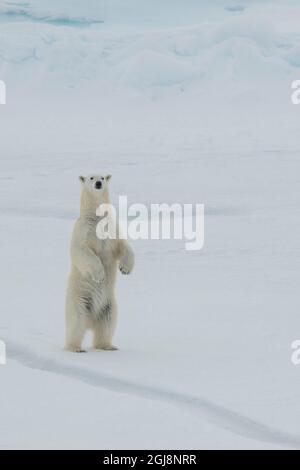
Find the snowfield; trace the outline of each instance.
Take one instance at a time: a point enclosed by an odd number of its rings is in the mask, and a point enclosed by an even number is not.
[[[300,338],[299,296],[300,240],[299,207],[300,200],[299,157],[300,106],[291,104],[291,82],[300,78],[299,2],[293,1],[245,1],[147,0],[0,1],[0,77],[7,85],[7,105],[0,105],[0,224],[2,304],[0,318],[0,338],[7,344],[7,366],[0,366],[0,449],[133,449],[263,449],[300,448],[299,403],[300,366],[291,364],[291,341]],[[115,341],[120,351],[112,352],[88,350],[87,354],[77,355],[63,351],[65,289],[70,266],[69,253],[70,235],[79,210],[79,175],[93,172],[112,173],[111,198],[116,203],[119,195],[128,195],[129,203],[205,203],[205,246],[200,252],[185,251],[183,241],[135,241],[136,265],[133,276],[118,278],[119,321]]]

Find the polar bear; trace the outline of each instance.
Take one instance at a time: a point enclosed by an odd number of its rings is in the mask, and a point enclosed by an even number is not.
[[[85,352],[82,348],[82,341],[86,330],[91,329],[93,333],[93,347],[97,349],[112,350],[118,349],[112,343],[113,334],[115,330],[117,317],[117,306],[115,296],[115,285],[118,263],[120,271],[124,274],[128,274],[132,271],[134,264],[134,254],[127,241],[118,236],[114,239],[109,238],[99,239],[96,233],[96,228],[100,219],[95,212],[101,204],[109,204],[109,197],[108,186],[111,176],[89,175],[79,177],[81,184],[81,192],[80,215],[75,224],[71,242],[71,259],[72,265],[67,288],[65,316],[66,328],[65,349],[74,352]],[[117,227],[116,234],[120,233]]]

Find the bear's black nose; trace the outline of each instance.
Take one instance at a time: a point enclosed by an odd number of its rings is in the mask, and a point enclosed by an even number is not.
[[[97,189],[101,189],[102,187],[102,182],[101,181],[97,181],[95,184],[95,188]]]

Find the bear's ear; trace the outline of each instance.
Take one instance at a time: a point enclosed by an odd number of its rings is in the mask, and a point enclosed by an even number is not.
[[[79,176],[79,181],[82,183],[86,182],[85,181],[85,177],[83,176]]]
[[[105,179],[107,182],[111,180],[110,179],[112,178],[112,175],[107,175],[105,178]]]

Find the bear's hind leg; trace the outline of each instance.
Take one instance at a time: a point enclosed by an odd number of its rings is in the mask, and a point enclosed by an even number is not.
[[[99,316],[94,320],[93,331],[94,335],[93,340],[93,346],[95,349],[110,350],[117,350],[118,348],[112,345],[112,340],[116,325],[117,315],[117,307],[115,301],[110,301],[102,308]]]
[[[87,329],[86,320],[79,310],[75,308],[66,311],[66,328],[65,349],[72,352],[78,352],[76,353],[87,352],[81,347],[84,335]]]

